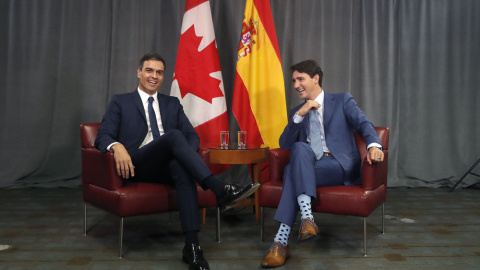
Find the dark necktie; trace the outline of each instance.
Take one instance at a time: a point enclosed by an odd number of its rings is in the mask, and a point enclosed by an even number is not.
[[[309,113],[310,135],[310,145],[314,152],[316,156],[317,161],[318,160],[322,157],[323,153],[323,148],[321,136],[321,125],[319,119],[319,115],[318,111],[314,111],[312,109]]]
[[[155,139],[161,136],[160,135],[160,134],[156,118],[156,115],[152,105],[154,99],[153,97],[149,97],[148,99],[149,103],[148,106],[148,110],[149,116],[150,126],[154,140]]]

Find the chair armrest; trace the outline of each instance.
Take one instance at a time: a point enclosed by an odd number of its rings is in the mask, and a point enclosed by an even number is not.
[[[283,183],[283,175],[285,166],[289,163],[289,157],[290,151],[285,149],[279,148],[270,149],[269,154],[269,177],[266,179],[262,179],[261,183],[272,182],[280,184]]]
[[[116,172],[116,168],[113,153],[108,152],[104,153],[94,148],[82,148],[82,185],[86,187],[91,184],[97,186],[110,190],[114,190],[123,187],[123,182]]]
[[[367,163],[367,159],[365,156],[362,162],[362,187],[368,190],[373,190],[377,188],[383,184],[386,186],[387,185],[388,167],[388,150],[383,150],[384,154],[384,161],[379,163],[372,163],[371,165]]]

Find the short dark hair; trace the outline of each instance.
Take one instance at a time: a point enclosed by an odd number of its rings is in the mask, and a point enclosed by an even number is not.
[[[315,60],[306,60],[293,65],[292,65],[290,69],[292,73],[295,71],[302,73],[307,73],[312,79],[317,73],[319,76],[319,84],[322,88],[323,71]]]
[[[166,65],[165,61],[161,55],[157,53],[153,52],[152,53],[148,53],[146,54],[140,59],[138,68],[141,70],[143,69],[143,65],[145,61],[153,60],[160,61],[163,63],[165,71],[166,69]]]

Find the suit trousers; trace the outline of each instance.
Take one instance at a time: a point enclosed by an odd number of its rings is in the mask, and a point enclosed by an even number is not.
[[[282,195],[274,219],[291,227],[293,226],[299,209],[297,198],[300,194],[305,194],[313,198],[312,200],[316,199],[316,187],[327,186],[343,185],[345,176],[343,168],[337,160],[333,157],[323,156],[318,160],[316,160],[315,154],[309,144],[302,142],[297,142],[292,145],[290,152],[290,162],[286,166],[284,170],[283,185]]]
[[[198,211],[198,197],[196,181],[203,187],[202,183],[205,178],[212,174],[208,167],[196,150],[191,147],[188,143],[182,132],[178,130],[171,130],[138,150],[132,157],[132,161],[135,168],[135,176],[131,181],[148,182],[154,182],[173,185],[176,191],[178,203],[181,224],[183,232],[190,231],[200,231],[200,219]]]

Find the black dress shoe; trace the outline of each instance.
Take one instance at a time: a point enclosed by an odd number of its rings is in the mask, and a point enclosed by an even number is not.
[[[208,262],[206,260],[203,256],[203,252],[200,246],[195,244],[190,245],[192,246],[188,246],[186,245],[184,246],[182,259],[185,263],[189,264],[189,270],[206,270],[210,269],[209,266]]]
[[[224,196],[217,197],[217,203],[219,207],[222,212],[232,207],[236,202],[245,198],[252,194],[260,187],[260,183],[251,183],[241,187],[235,184],[227,184],[225,187],[225,191]]]

